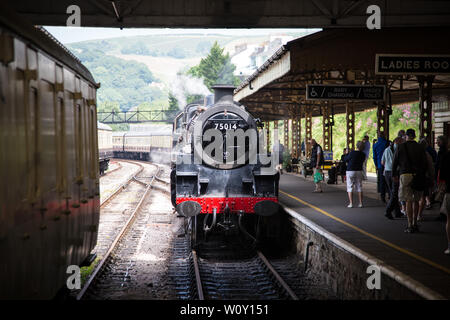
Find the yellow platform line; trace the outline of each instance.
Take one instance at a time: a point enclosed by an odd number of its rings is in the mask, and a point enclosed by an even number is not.
[[[350,228],[355,230],[388,246],[407,255],[416,259],[433,267],[445,272],[445,273],[450,274],[450,269],[447,268],[430,260],[398,246],[388,241],[370,233],[329,213],[324,210],[317,207],[299,198],[281,190],[279,192],[307,206],[321,213],[326,216],[339,222],[345,225]]]

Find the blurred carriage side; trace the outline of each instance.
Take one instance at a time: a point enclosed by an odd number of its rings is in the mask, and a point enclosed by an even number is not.
[[[96,108],[96,91],[98,87],[89,71],[63,46],[42,29],[37,29],[0,4],[0,176],[2,180],[0,187],[0,298],[20,298],[41,299],[52,298],[66,283],[68,266],[82,264],[96,244],[99,219],[99,179]]]
[[[132,159],[136,160],[149,161],[160,163],[170,163],[170,157],[172,146],[172,125],[142,125],[140,126],[131,127],[131,130],[126,132],[113,132],[113,153],[115,158]]]

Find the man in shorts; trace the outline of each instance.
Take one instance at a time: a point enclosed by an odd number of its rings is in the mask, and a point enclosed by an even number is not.
[[[408,129],[406,132],[406,143],[400,144],[394,156],[393,165],[393,173],[394,179],[399,179],[399,197],[400,201],[406,201],[406,210],[408,222],[408,226],[405,230],[406,233],[411,233],[418,232],[417,218],[419,210],[419,202],[422,197],[425,186],[422,188],[413,189],[412,184],[414,176],[426,167],[426,159],[425,148],[414,140],[416,136],[414,129]]]

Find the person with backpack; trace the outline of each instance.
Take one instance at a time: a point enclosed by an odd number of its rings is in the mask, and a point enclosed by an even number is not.
[[[324,156],[322,147],[317,143],[315,139],[310,139],[310,143],[312,147],[311,154],[311,158],[310,165],[314,170],[314,176],[313,174],[315,185],[315,189],[312,193],[322,193],[323,191],[321,186],[321,182],[323,179],[323,174],[321,168],[321,167],[324,163]]]
[[[386,208],[385,216],[389,219],[393,219],[392,212],[395,212],[395,217],[398,218],[404,217],[403,216],[400,208],[398,195],[399,187],[398,181],[393,180],[393,163],[394,155],[397,149],[399,144],[402,142],[402,138],[398,137],[391,143],[389,147],[384,150],[381,162],[384,167],[384,175],[386,186],[388,190],[389,197],[389,201]]]
[[[427,206],[431,206],[431,202],[430,197],[432,193],[434,186],[435,174],[435,170],[432,155],[427,151],[428,143],[425,138],[421,138],[419,144],[425,148],[426,154],[427,165],[425,168],[421,168],[425,171],[425,186],[424,193],[420,202],[419,201],[419,206],[418,221],[422,220],[422,215],[423,211]]]
[[[422,197],[425,187],[425,174],[423,168],[426,168],[427,164],[425,148],[414,140],[416,136],[414,129],[408,129],[406,132],[406,142],[399,145],[399,146],[394,156],[393,167],[393,175],[394,179],[399,179],[399,199],[402,201],[406,201],[406,210],[408,223],[407,227],[404,231],[407,233],[414,233],[419,231],[417,220],[419,209],[419,202]]]

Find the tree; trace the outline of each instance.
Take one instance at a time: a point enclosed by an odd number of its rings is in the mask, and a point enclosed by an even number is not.
[[[208,56],[200,61],[199,65],[195,66],[188,70],[187,74],[203,79],[204,84],[211,90],[213,85],[218,84],[229,84],[237,86],[240,80],[233,73],[236,68],[231,62],[230,54],[223,54],[224,48],[221,48],[216,41],[211,48]]]
[[[169,103],[169,106],[168,111],[179,110],[178,100],[176,98],[172,93],[169,93],[168,99]]]

